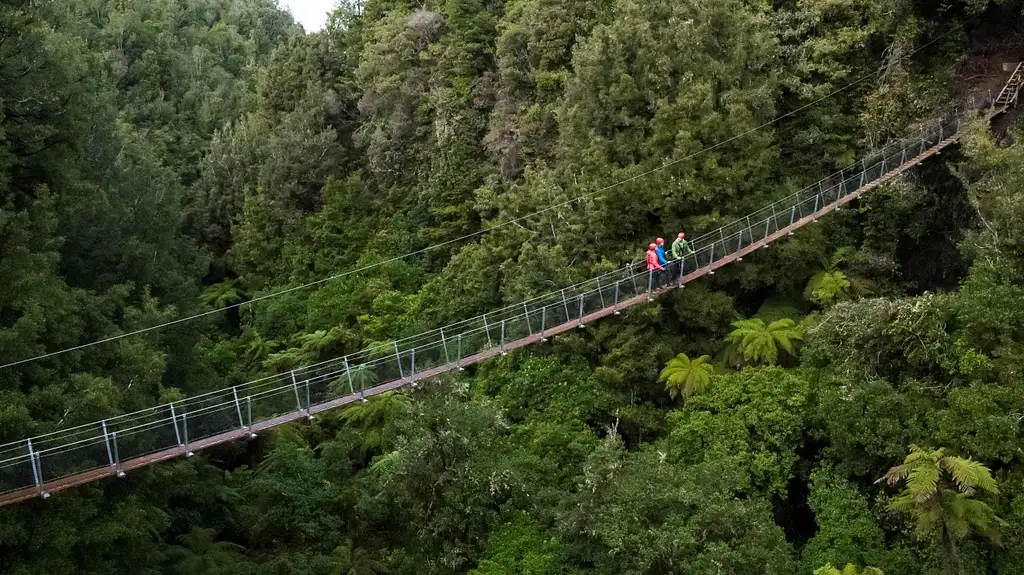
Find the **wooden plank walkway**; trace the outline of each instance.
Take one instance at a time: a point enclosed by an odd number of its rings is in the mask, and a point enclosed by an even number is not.
[[[107,466],[47,481],[40,486],[34,486],[0,494],[0,506],[8,505],[50,494],[107,477],[120,476],[127,472],[228,442],[251,437],[260,432],[282,425],[301,420],[325,411],[360,401],[364,397],[369,397],[404,387],[420,381],[427,380],[532,344],[550,337],[570,331],[588,323],[616,314],[620,311],[650,301],[647,292],[586,315],[580,320],[573,320],[547,329],[543,332],[505,343],[503,348],[491,348],[465,358],[461,361],[441,365],[407,377],[387,382],[365,390],[363,397],[357,393],[311,405],[308,410],[299,410],[258,422],[253,422],[252,427],[233,430],[189,443],[187,447],[179,446],[123,461],[119,467]],[[816,212],[800,219],[759,241],[753,243],[730,255],[685,275],[682,284],[691,282],[760,249],[773,242],[859,198],[863,194],[899,176],[957,141],[955,136],[939,142],[921,154],[908,160],[878,179],[855,190],[835,203],[825,206]],[[652,292],[652,297],[680,287],[678,281]]]

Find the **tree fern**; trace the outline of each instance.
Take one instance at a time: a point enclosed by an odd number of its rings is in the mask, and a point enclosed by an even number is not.
[[[345,407],[341,412],[343,421],[360,430],[367,430],[379,425],[385,421],[408,412],[411,406],[411,401],[407,394],[393,391],[372,397],[369,401],[351,404]]]
[[[245,294],[236,279],[229,279],[219,283],[211,285],[204,290],[200,297],[201,301],[218,309],[223,308],[241,301],[245,298]]]
[[[851,287],[855,287],[857,292],[863,294],[869,292],[871,288],[870,283],[857,279],[852,279],[837,267],[852,253],[853,249],[847,246],[840,248],[833,253],[831,257],[822,259],[822,269],[813,275],[809,281],[804,291],[805,299],[821,306],[827,306],[839,299],[846,297]]]
[[[245,361],[250,364],[262,361],[269,356],[281,346],[280,342],[263,338],[258,332],[252,331],[252,337],[249,341],[244,354]]]
[[[665,368],[661,372],[659,380],[666,383],[666,388],[673,399],[680,396],[685,399],[706,390],[710,384],[714,370],[710,356],[704,355],[692,360],[686,354],[681,353],[667,363]]]
[[[891,485],[904,483],[904,490],[889,503],[889,509],[912,516],[916,524],[916,535],[922,539],[937,537],[944,552],[947,573],[959,572],[958,541],[977,531],[993,540],[998,540],[997,526],[1003,524],[988,504],[974,498],[978,494],[994,496],[998,494],[998,489],[989,469],[979,462],[946,454],[944,449],[926,450],[912,444],[910,452],[902,464],[891,468],[878,482],[886,481]]]
[[[749,362],[773,365],[778,362],[780,348],[791,355],[795,355],[795,343],[804,340],[803,332],[798,328],[793,320],[788,318],[777,320],[767,325],[760,318],[754,318],[737,321],[732,324],[735,329],[727,336],[726,341],[737,346],[745,361]]]

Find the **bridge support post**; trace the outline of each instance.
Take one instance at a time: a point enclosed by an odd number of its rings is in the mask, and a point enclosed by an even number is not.
[[[529,310],[526,302],[524,300],[523,304],[525,321],[527,326],[529,335],[533,336],[532,326],[530,323]]]
[[[460,332],[457,336],[457,366],[459,371],[463,371],[464,369],[461,364],[462,354],[462,344],[461,346],[462,339],[462,335]]]
[[[765,226],[764,241],[763,248],[768,248],[770,244],[769,239],[770,219],[766,218]]]
[[[449,353],[446,340],[443,332],[443,328],[439,329],[445,357],[445,364],[451,363],[449,357]]]
[[[182,422],[184,441],[184,445],[185,453],[186,457],[192,457],[194,454],[190,448],[188,432],[187,423],[187,412],[182,415]]]
[[[482,317],[484,327],[488,343],[488,345],[492,345],[491,340],[490,332],[489,331],[489,327],[486,319],[486,315],[485,313]]]
[[[354,387],[350,367],[347,356],[344,357],[344,362],[346,374],[350,389],[350,394],[354,396]],[[361,389],[360,397],[363,398],[363,390]]]
[[[581,329],[585,327],[583,322],[584,304],[584,294],[581,293],[579,296],[579,309],[578,328]]]
[[[795,204],[791,210],[791,216],[788,228],[789,228],[788,236],[793,236],[794,232],[792,231],[792,227],[795,221],[796,212],[797,208]]]
[[[812,223],[817,223],[817,214],[819,207],[819,203],[821,196],[816,194],[815,199],[815,203],[812,214]]]
[[[302,412],[302,405],[300,397],[298,388],[296,375],[294,369],[290,373],[297,405],[297,410]]]
[[[237,413],[239,421],[240,428],[244,428],[245,424],[243,419],[241,410],[240,403],[237,391],[237,386],[232,387],[232,391]]]
[[[44,490],[44,486],[42,478],[41,465],[41,459],[39,453],[33,450],[31,439],[27,439],[27,444],[28,452],[33,473],[33,477],[37,487],[40,496],[45,499],[49,497],[49,494]]]
[[[615,283],[615,292],[613,306],[613,315],[621,315],[621,312],[618,311],[618,305],[620,290],[620,286],[621,280],[617,280]]]
[[[540,336],[541,334],[541,342],[547,342],[547,337],[545,336],[546,326],[546,311],[547,305],[542,308],[542,318]]]
[[[247,425],[249,439],[255,439],[256,435],[253,430],[252,413],[252,405],[251,396],[246,396],[247,410],[247,415],[248,427]]]
[[[505,338],[505,324],[506,324],[505,320],[502,320],[500,330],[500,341],[499,348],[502,356],[507,355],[504,348]]]
[[[411,350],[411,358],[410,362],[411,366],[411,373],[410,378],[412,387],[415,388],[418,386],[415,380],[415,346]]]
[[[122,469],[120,459],[117,438],[117,431],[111,433],[111,441],[113,452],[113,458],[115,470],[115,474],[117,478],[122,478],[126,476]]]
[[[599,278],[596,281],[597,289],[601,303],[601,307],[603,310],[606,306],[605,299],[603,296],[603,290],[602,290]]]
[[[713,267],[714,259],[714,254],[715,244],[713,241],[709,248],[708,275],[716,275]]]
[[[106,420],[103,420],[101,423],[104,439],[109,464],[111,467],[115,467],[115,464],[112,451]]]
[[[399,369],[400,379],[405,379],[404,372],[401,362],[400,357],[399,347],[398,349],[397,341],[395,341],[394,344],[396,359],[397,364]]]
[[[563,305],[566,316],[567,322],[571,320],[571,315],[569,311],[567,300],[565,293],[564,289],[559,291],[562,297]]]
[[[172,418],[176,440],[179,446],[183,446],[184,444],[182,441],[178,426],[178,422],[175,411],[174,404],[172,403],[169,405]]]
[[[315,417],[311,414],[310,407],[311,409],[310,386],[310,377],[305,380],[306,412],[307,420],[312,421]]]

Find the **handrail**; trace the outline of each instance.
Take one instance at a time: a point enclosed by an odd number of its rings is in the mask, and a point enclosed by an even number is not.
[[[860,162],[750,214],[691,241],[692,252],[670,266],[668,278],[657,278],[635,263],[589,280],[434,330],[253,381],[139,411],[0,445],[0,506],[58,490],[181,455],[191,455],[195,450],[249,436],[253,433],[410,384],[499,355],[647,301],[660,292],[680,286],[763,247],[830,212],[952,143],[959,124],[955,118],[934,124],[916,137],[892,142],[863,158]]]

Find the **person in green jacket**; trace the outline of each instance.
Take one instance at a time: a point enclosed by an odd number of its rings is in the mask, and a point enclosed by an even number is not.
[[[685,233],[680,232],[671,247],[671,252],[674,259],[678,260],[692,253],[692,250],[689,244],[685,239]]]

